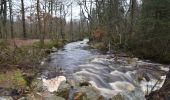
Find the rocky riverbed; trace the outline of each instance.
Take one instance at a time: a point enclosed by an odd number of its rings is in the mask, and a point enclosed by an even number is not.
[[[57,88],[51,92],[62,90],[63,83],[59,77],[66,77],[62,79],[68,86],[65,91],[65,93],[67,89],[67,95],[64,99],[74,98],[74,95],[78,93],[78,95],[83,96],[87,99],[96,100],[101,98],[106,99],[117,97],[123,100],[145,100],[145,95],[149,93],[154,90],[159,89],[162,85],[165,79],[165,76],[169,69],[169,67],[167,66],[156,63],[153,63],[149,61],[144,61],[137,58],[131,58],[123,54],[118,54],[114,55],[106,54],[105,55],[101,54],[96,50],[88,48],[88,43],[87,45],[88,40],[83,40],[85,41],[80,41],[71,43],[67,45],[60,51],[51,54],[50,56],[48,64],[57,70],[56,72],[59,72],[58,77],[53,77],[52,79],[46,79],[52,81],[53,86],[56,86]],[[46,84],[47,89],[50,91],[51,86],[51,82],[49,85]],[[53,81],[57,78],[57,82],[53,84]],[[54,76],[50,75],[50,71],[48,76]],[[57,86],[57,85],[61,83],[61,85]]]
[[[57,52],[51,53],[46,61],[41,64],[47,67],[47,69],[43,71],[41,76],[35,81],[36,87],[35,91],[24,96],[19,100],[43,100],[41,99],[48,100],[145,100],[145,95],[151,92],[151,91],[159,89],[162,85],[165,79],[166,74],[169,70],[169,66],[142,60],[135,58],[131,58],[124,54],[102,54],[94,49],[89,49],[87,44],[88,40],[86,38],[84,41],[80,41],[67,44],[62,50],[58,50]],[[12,97],[1,97],[0,100],[12,100]]]

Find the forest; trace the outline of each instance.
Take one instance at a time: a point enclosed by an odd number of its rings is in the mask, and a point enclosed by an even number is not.
[[[170,59],[170,0],[0,0],[0,83],[0,100],[83,100],[170,100],[170,73],[169,69]]]

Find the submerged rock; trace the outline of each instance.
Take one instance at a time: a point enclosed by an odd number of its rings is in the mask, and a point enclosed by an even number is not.
[[[141,91],[142,90],[137,88],[133,91],[127,91],[121,92],[111,98],[111,100],[145,100],[145,96],[143,92]]]

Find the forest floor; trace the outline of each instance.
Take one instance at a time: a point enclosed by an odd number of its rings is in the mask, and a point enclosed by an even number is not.
[[[29,39],[23,40],[25,39],[14,38],[16,39],[8,39],[7,42],[9,42],[12,47],[14,44],[18,46],[19,47],[23,46],[32,45],[36,42],[39,42],[39,39]],[[51,40],[49,39],[45,39],[45,42],[49,42]]]
[[[18,62],[21,63],[25,63],[25,65],[29,63],[24,62],[24,56],[27,56],[26,54],[31,54],[33,55],[30,56],[37,56],[35,55],[31,53],[38,51],[40,49],[33,46],[39,45],[38,44],[39,40],[37,39],[29,39],[23,40],[25,39],[14,38],[16,39],[0,40],[1,48],[0,46],[1,54],[0,52],[1,56],[0,65],[2,69],[0,72],[7,70],[14,69],[14,68],[19,66]],[[50,40],[48,39],[44,41],[46,42],[44,43],[48,43]],[[23,60],[21,61],[17,61],[17,59],[19,60]],[[42,56],[44,55],[42,54],[41,54]],[[4,61],[6,60],[7,62]],[[24,55],[24,52],[25,54],[25,55]],[[30,59],[32,59],[31,57]],[[3,67],[4,66],[6,67]]]

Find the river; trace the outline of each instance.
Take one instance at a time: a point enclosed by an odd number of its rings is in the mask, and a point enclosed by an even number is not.
[[[166,73],[169,69],[165,66],[157,63],[152,63],[148,61],[144,61],[137,58],[133,58],[120,56],[116,57],[115,55],[103,54],[101,54],[98,50],[94,49],[90,49],[88,45],[89,40],[87,39],[82,40],[84,41],[79,41],[70,43],[64,46],[64,48],[55,52],[50,54],[49,57],[50,60],[48,62],[51,67],[55,67],[57,69],[62,69],[63,71],[63,75],[68,79],[74,80],[76,82],[88,81],[91,85],[91,86],[95,88],[99,91],[102,96],[106,97],[106,99],[113,97],[114,95],[121,94],[125,100],[145,100],[145,95],[153,89],[154,90],[159,89],[162,85],[164,81]],[[158,80],[158,84],[157,84],[154,89],[153,87]]]

